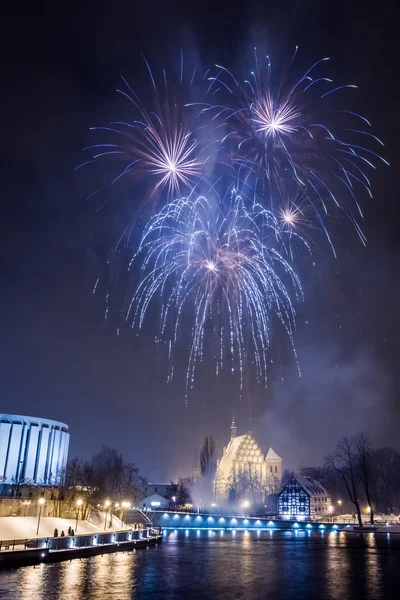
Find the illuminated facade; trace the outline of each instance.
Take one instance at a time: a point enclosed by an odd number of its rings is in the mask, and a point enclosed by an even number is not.
[[[57,485],[67,462],[69,439],[68,426],[63,423],[40,418],[6,414],[0,414],[0,484],[14,484],[23,483],[33,485]]]
[[[317,518],[328,514],[332,512],[332,506],[331,499],[328,493],[321,483],[310,478],[292,477],[287,483],[278,495],[278,513],[281,517],[301,519],[302,517],[307,519],[312,517]]]
[[[218,462],[214,485],[216,499],[223,499],[228,497],[233,489],[239,490],[241,495],[246,495],[246,486],[249,492],[255,492],[261,500],[265,495],[276,492],[280,487],[282,476],[282,460],[271,447],[265,456],[254,438],[250,433],[237,436],[235,423],[233,419],[231,427],[231,439],[228,445],[223,451],[223,456]]]

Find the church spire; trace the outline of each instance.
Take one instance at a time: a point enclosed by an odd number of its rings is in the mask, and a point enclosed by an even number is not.
[[[232,441],[234,437],[236,437],[237,428],[236,427],[234,416],[234,413],[232,417],[232,422],[230,428],[230,437]]]

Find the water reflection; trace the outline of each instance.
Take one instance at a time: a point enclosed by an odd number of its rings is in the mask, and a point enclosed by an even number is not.
[[[358,598],[373,600],[397,598],[397,563],[400,557],[400,537],[392,536],[388,542],[386,536],[362,535],[314,531],[299,528],[291,531],[232,531],[182,530],[165,532],[161,546],[124,553],[112,554],[33,568],[29,567],[7,572],[0,573],[0,598],[10,600],[183,600],[187,598],[226,600],[236,599],[257,600],[271,598],[304,600],[352,600]]]

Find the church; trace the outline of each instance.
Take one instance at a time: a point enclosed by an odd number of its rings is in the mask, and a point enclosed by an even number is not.
[[[214,483],[215,496],[217,500],[234,500],[243,497],[250,497],[255,501],[264,501],[265,496],[277,492],[280,488],[282,477],[282,460],[271,447],[265,456],[251,433],[237,435],[237,428],[233,417],[230,429],[230,442],[223,450],[222,458],[218,461]]]

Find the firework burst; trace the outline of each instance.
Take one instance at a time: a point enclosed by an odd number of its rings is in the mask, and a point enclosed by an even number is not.
[[[292,301],[302,296],[301,285],[292,267],[279,252],[280,237],[279,225],[273,214],[258,204],[251,203],[234,192],[228,208],[225,201],[216,199],[212,201],[203,196],[172,201],[150,220],[144,231],[135,260],[141,261],[144,277],[132,301],[128,315],[138,327],[142,327],[150,305],[160,299],[162,304],[160,314],[160,338],[174,345],[180,334],[183,319],[190,319],[192,332],[187,375],[187,392],[193,384],[196,363],[203,358],[205,346],[215,344],[213,351],[217,374],[223,367],[228,357],[233,370],[238,366],[242,378],[244,360],[253,360],[256,366],[258,379],[267,382],[267,353],[270,342],[270,326],[272,315],[276,316],[293,342],[295,309]],[[248,356],[247,342],[250,335],[251,356]]]
[[[252,173],[265,206],[288,216],[287,223],[295,222],[291,215],[301,212],[295,209],[289,213],[284,209],[285,197],[279,199],[283,182],[297,186],[309,203],[317,227],[323,230],[335,253],[328,225],[343,215],[350,220],[364,245],[366,240],[360,226],[363,215],[358,197],[362,192],[373,198],[367,170],[375,170],[377,161],[389,164],[378,152],[383,143],[372,133],[369,121],[358,113],[343,109],[343,93],[358,87],[353,84],[335,85],[333,80],[320,74],[319,70],[330,59],[324,58],[316,62],[298,79],[293,79],[288,68],[282,76],[274,73],[269,56],[262,62],[255,53],[255,68],[241,84],[235,75],[224,67],[217,66],[218,72],[210,79],[225,99],[214,106],[206,103],[202,110],[211,113],[229,161]],[[376,150],[364,145],[366,141],[376,146]]]
[[[150,108],[141,101],[126,79],[122,76],[123,88],[116,91],[128,102],[133,114],[132,119],[121,121],[114,121],[107,125],[92,127],[92,131],[108,135],[107,141],[87,146],[84,150],[93,154],[75,169],[107,159],[118,165],[116,172],[107,185],[108,189],[118,183],[135,182],[141,179],[149,183],[151,199],[157,196],[163,191],[167,193],[167,197],[178,196],[191,187],[202,177],[204,165],[210,154],[203,151],[204,147],[210,148],[210,140],[204,140],[203,131],[205,126],[196,121],[196,127],[189,110],[185,108],[183,99],[195,82],[195,69],[188,86],[182,79],[182,72],[179,84],[168,82],[166,72],[162,70],[162,84],[158,86],[154,75],[147,60],[143,57],[149,76],[152,90]]]

